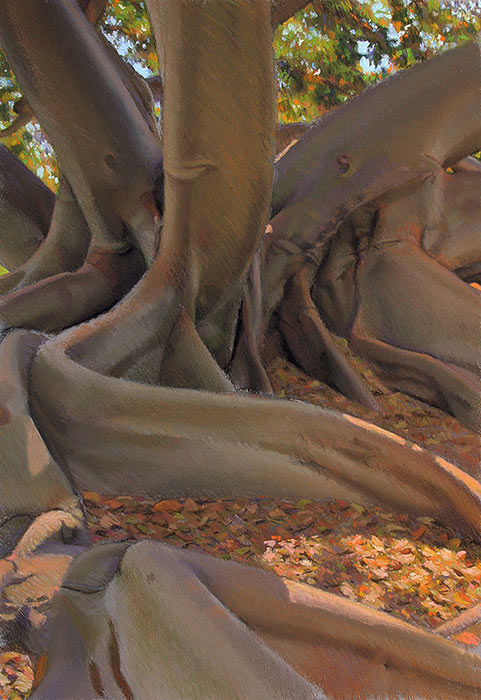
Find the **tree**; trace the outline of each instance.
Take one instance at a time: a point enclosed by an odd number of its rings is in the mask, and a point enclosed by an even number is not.
[[[3,263],[17,268],[2,278],[0,363],[3,369],[0,492],[2,588],[19,591],[20,615],[6,607],[4,637],[43,651],[47,624],[38,625],[25,597],[34,577],[47,574],[59,582],[69,561],[87,547],[78,490],[191,497],[266,495],[357,498],[437,517],[480,539],[481,485],[456,467],[361,420],[302,404],[239,395],[238,389],[270,391],[263,361],[272,339],[282,337],[296,361],[314,376],[325,376],[354,399],[374,405],[374,398],[337,346],[332,332],[343,334],[378,367],[387,381],[451,411],[468,424],[479,428],[479,293],[466,283],[479,275],[479,164],[469,156],[480,149],[480,40],[452,49],[374,87],[317,122],[278,160],[273,181],[275,118],[272,23],[285,19],[303,3],[277,2],[272,9],[264,0],[231,2],[147,1],[163,83],[162,141],[148,84],[94,31],[104,3],[67,0],[4,0],[0,7],[0,42],[31,109],[58,157],[60,186],[56,200],[10,153],[2,149],[2,202],[8,226]],[[353,662],[366,679],[356,693],[475,698],[481,686],[481,663],[452,643],[355,606],[279,582],[265,574],[148,544],[94,548],[74,560],[59,592],[46,674],[33,697],[147,697],[153,688],[167,696],[262,697],[277,684],[286,697],[325,697],[348,697],[340,679],[324,680],[299,655],[312,638],[331,664],[338,648],[345,664],[353,637],[360,650]],[[130,625],[137,588],[160,626],[155,642],[149,625]],[[162,640],[164,666],[142,672],[142,648]],[[201,648],[192,623],[197,614],[219,656]],[[64,673],[72,654],[77,656],[75,681]],[[196,660],[191,675],[178,671],[187,658]],[[172,629],[180,630],[175,654],[169,654]],[[234,580],[243,580],[245,595],[235,598]],[[185,579],[187,593],[178,590],[178,578]],[[400,642],[395,648],[386,644],[394,634]],[[213,618],[201,611],[213,603]]]

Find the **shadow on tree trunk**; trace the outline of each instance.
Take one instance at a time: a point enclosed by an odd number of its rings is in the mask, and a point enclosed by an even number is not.
[[[255,570],[150,543],[98,547],[78,556],[87,547],[78,490],[198,498],[250,496],[329,497],[391,505],[395,509],[435,517],[480,542],[481,484],[460,469],[405,440],[352,416],[295,402],[240,396],[234,384],[269,390],[262,362],[263,346],[270,333],[279,328],[297,362],[313,376],[323,376],[348,395],[373,408],[377,404],[360,377],[337,349],[330,331],[341,332],[382,370],[384,380],[450,411],[479,429],[479,294],[455,273],[479,263],[479,208],[465,205],[470,196],[479,203],[480,172],[455,165],[481,145],[479,41],[453,50],[377,86],[310,127],[277,163],[272,193],[275,127],[270,5],[261,0],[234,3],[147,0],[165,87],[162,155],[148,88],[100,40],[79,7],[69,0],[5,0],[0,7],[0,41],[35,114],[55,148],[65,180],[47,237],[0,302],[0,319],[6,335],[1,347],[0,508],[1,568],[3,638],[48,654],[43,677],[38,678],[34,698],[165,697],[477,697],[481,688],[481,661],[453,642],[324,593]],[[45,572],[51,594],[72,562],[45,620],[32,615],[27,592]]]

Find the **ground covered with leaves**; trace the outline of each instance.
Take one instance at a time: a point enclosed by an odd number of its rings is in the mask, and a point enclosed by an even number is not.
[[[248,499],[197,502],[191,499],[158,501],[130,496],[102,497],[95,493],[84,493],[90,533],[93,543],[108,541],[135,541],[146,538],[161,540],[174,546],[195,548],[221,558],[241,561],[275,571],[278,575],[307,583],[378,609],[421,627],[434,628],[481,601],[481,547],[460,537],[459,533],[443,527],[428,517],[414,517],[373,506],[368,507],[340,500],[319,502],[310,500]],[[443,412],[405,395],[388,391],[365,363],[351,355],[342,339],[339,346],[348,355],[369,384],[381,407],[382,412],[372,412],[350,401],[325,384],[307,376],[285,360],[277,359],[269,367],[270,378],[277,395],[301,400],[353,414],[421,445],[480,478],[480,438]],[[28,696],[34,676],[30,660],[23,655],[9,651],[0,656],[0,700],[17,700]],[[476,635],[461,632],[457,639],[467,645],[477,645],[480,641]]]
[[[271,569],[281,576],[304,582],[366,604],[422,626],[434,627],[481,601],[481,548],[472,543],[465,542],[427,517],[415,518],[402,514],[394,514],[375,506],[368,508],[341,500],[323,502],[270,499],[196,502],[191,499],[155,501],[149,499],[124,497],[104,499],[93,493],[85,493],[92,539],[96,542],[110,540],[125,541],[152,538],[180,547],[191,547],[225,559],[241,561]]]

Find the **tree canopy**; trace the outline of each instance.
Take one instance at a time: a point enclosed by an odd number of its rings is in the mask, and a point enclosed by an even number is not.
[[[144,4],[100,0],[1,0],[0,45],[5,54],[3,86],[7,108],[18,113],[10,132],[36,118],[39,128],[16,144],[18,158],[0,143],[0,262],[9,270],[0,280],[0,647],[23,648],[37,659],[34,700],[85,700],[158,697],[327,699],[408,698],[477,700],[481,691],[481,657],[456,645],[463,630],[472,647],[480,642],[471,629],[481,621],[479,565],[465,560],[481,543],[481,475],[479,464],[431,451],[429,440],[392,433],[382,419],[385,404],[401,392],[448,417],[455,430],[481,433],[480,323],[481,317],[481,163],[471,156],[481,148],[481,44],[474,3],[306,4],[296,0],[146,0]],[[468,590],[444,625],[421,628],[392,616],[379,597],[371,609],[341,590],[339,595],[236,562],[156,542],[112,541],[110,513],[101,513],[108,543],[97,544],[87,524],[86,510],[107,500],[114,509],[136,498],[165,524],[188,511],[220,499],[260,499],[293,500],[295,509],[317,499],[344,512],[387,507],[393,528],[409,521],[439,525],[441,543],[467,549],[441,554]],[[322,382],[356,405],[360,411],[274,398],[272,360],[290,363],[311,382]],[[404,543],[389,557],[379,537],[365,556],[383,578],[389,567],[413,563],[414,549]],[[59,164],[47,159],[46,138]],[[273,541],[269,557],[281,554]]]
[[[453,2],[449,0],[380,0],[374,3],[357,0],[327,0],[309,3],[277,28],[273,43],[277,66],[279,122],[284,123],[315,119],[391,73],[427,59],[446,48],[470,41],[481,27],[479,4],[476,0]],[[100,22],[100,30],[131,65],[144,76],[158,76],[159,67],[145,6],[143,0],[108,0]],[[52,149],[36,122],[32,120],[28,127],[22,126],[4,140],[5,145],[52,189],[58,188],[58,169]],[[0,50],[0,127],[7,129],[22,112],[21,91],[4,55]],[[161,96],[161,84],[151,81],[158,101]],[[157,101],[157,113],[160,116],[160,105]]]

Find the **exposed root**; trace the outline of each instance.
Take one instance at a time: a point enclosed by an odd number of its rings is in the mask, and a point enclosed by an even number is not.
[[[289,699],[294,697],[342,700],[395,697],[456,700],[476,700],[481,689],[481,660],[451,642],[378,612],[305,585],[286,581],[262,570],[151,542],[143,542],[132,546],[114,545],[101,546],[77,558],[67,574],[57,600],[58,613],[48,654],[48,672],[34,696],[36,700],[50,700],[53,692],[67,692],[64,668],[75,652],[77,673],[75,685],[68,684],[69,697],[85,700],[95,697],[95,687],[101,685],[106,696],[114,696],[120,686],[129,689],[126,697],[147,697],[152,686],[165,697],[190,697],[202,690],[202,697],[233,698],[275,697]],[[144,673],[145,659],[155,648],[163,663],[149,665],[149,674]],[[93,663],[99,675],[90,673]],[[148,605],[149,615],[142,614]],[[110,647],[116,654],[105,652]]]
[[[164,386],[183,387],[193,389],[212,391],[222,393],[234,391],[234,386],[222,371],[209,352],[197,333],[190,318],[184,311],[171,334],[166,349],[161,371],[161,382]]]
[[[300,271],[292,279],[281,307],[281,322],[280,327],[296,360],[304,371],[314,378],[325,381],[338,389],[345,395],[372,410],[381,410],[366,383],[340,351],[314,306],[309,290],[309,285],[305,271]]]
[[[261,262],[259,252],[254,257],[245,284],[241,312],[240,334],[232,361],[230,365],[229,373],[236,386],[254,391],[261,392],[268,395],[273,393],[269,378],[262,360],[260,351],[263,341],[262,294],[261,271]]]
[[[387,385],[415,396],[425,401],[448,411],[477,433],[481,431],[481,381],[479,377],[465,369],[440,360],[428,354],[406,350],[360,334],[355,329],[350,340],[354,350],[375,364],[380,377]]]
[[[261,392],[268,395],[273,393],[270,382],[259,352],[255,326],[253,319],[253,307],[250,290],[246,288],[242,305],[242,333],[236,348],[233,361],[229,374],[234,383],[241,388]]]
[[[117,377],[127,377],[143,382],[158,383],[165,347],[182,311],[182,293],[179,289],[180,283],[170,271],[156,262],[123,299],[117,307],[85,324],[67,330],[61,337],[63,347],[72,359],[93,369],[102,374]]]
[[[455,618],[443,624],[436,629],[436,633],[444,637],[450,637],[458,633],[475,624],[479,624],[481,621],[481,604],[478,604],[462,612]]]
[[[8,334],[0,346],[0,363],[2,376],[0,386],[0,546],[3,555],[16,545],[16,539],[35,516],[57,508],[70,510],[69,504],[76,501],[69,482],[52,458],[30,415],[28,391],[28,374],[34,355],[46,338],[40,334],[15,331]]]
[[[451,176],[442,172],[431,186],[427,184],[420,194],[420,205],[414,213],[410,210],[410,218],[417,218],[423,228],[423,234],[421,242],[422,249],[450,270],[454,270],[459,277],[465,278],[461,271],[480,264],[481,260],[481,163],[475,161],[477,169],[455,171]],[[403,206],[405,211],[410,204],[404,197]],[[465,159],[470,164],[472,159]]]
[[[452,412],[463,422],[479,431],[480,425],[479,370],[480,346],[481,297],[477,291],[459,279],[453,271],[461,265],[475,265],[481,260],[481,248],[479,242],[479,197],[481,181],[478,173],[456,173],[452,175],[442,172],[434,181],[425,183],[422,188],[408,188],[401,192],[394,192],[382,202],[370,243],[363,260],[356,268],[357,309],[350,336],[355,348],[378,364],[387,383]]]
[[[357,311],[358,297],[356,286],[356,268],[359,262],[356,246],[355,232],[347,221],[339,230],[335,238],[331,242],[325,258],[320,266],[311,288],[311,296],[322,318],[326,320],[328,327],[339,336],[348,338]]]
[[[69,510],[53,510],[40,514],[31,524],[19,540],[12,553],[11,558],[26,557],[34,553],[42,545],[49,541],[56,540],[65,544],[70,544],[79,538],[79,534],[86,529],[82,511],[77,500],[73,500]],[[85,545],[89,542],[85,530],[85,536],[80,538]]]
[[[71,484],[88,491],[197,498],[252,496],[331,498],[388,504],[395,509],[434,517],[481,541],[481,484],[458,468],[396,436],[354,417],[299,403],[237,396],[194,327],[211,314],[225,293],[234,309],[234,296],[259,245],[271,184],[272,71],[269,9],[262,0],[246,3],[148,2],[159,49],[166,51],[166,209],[160,251],[151,268],[120,304],[102,316],[49,340],[34,333],[10,333],[0,348],[0,367],[6,376],[0,386],[0,521],[14,557],[2,563],[3,596],[24,603],[42,545],[63,547],[81,528],[82,517]],[[57,694],[85,700],[98,696],[148,697],[153,686],[164,697],[189,697],[201,687],[207,697],[267,697],[276,688],[276,697],[338,698],[395,696],[476,700],[481,690],[481,661],[451,642],[345,600],[261,572],[144,542],[134,547],[99,548],[74,564],[57,599],[58,612],[47,674],[34,694],[38,700]],[[243,347],[259,370],[258,343],[288,280],[295,275],[283,308],[282,328],[296,357],[311,374],[321,374],[322,355],[341,389],[372,407],[372,397],[337,349],[314,307],[306,277],[298,272],[310,256],[319,266],[325,240],[334,234],[349,212],[406,183],[439,182],[437,175],[479,140],[479,45],[473,42],[400,76],[320,123],[280,161],[271,237],[264,246],[265,279],[261,293],[245,297]],[[90,253],[79,270],[52,276],[0,299],[0,319],[4,328],[22,325],[57,331],[106,310],[133,286],[145,268],[137,250],[126,251],[126,225],[147,259],[151,255],[159,221],[153,194],[160,154],[154,127],[131,82],[72,5],[6,0],[0,6],[0,32],[36,102],[35,106],[70,166],[75,191],[93,236]],[[409,242],[386,224],[387,205],[364,264],[358,264],[360,305],[352,338],[389,373],[394,365],[400,380],[471,420],[480,403],[475,354],[478,296],[420,248],[423,226],[416,220]],[[420,109],[407,120],[400,149],[398,121],[366,117],[382,113],[384,104],[404,116],[418,87]],[[451,309],[436,310],[436,319],[447,322],[448,334],[437,336],[430,325],[433,304],[443,300],[444,286]],[[408,319],[395,298],[409,274],[414,283],[405,296],[415,304]],[[74,117],[94,126],[72,143],[67,138]],[[51,71],[57,74],[73,99],[63,102],[50,87]],[[222,90],[223,100],[212,112],[201,106]],[[63,62],[68,40],[79,75]],[[162,661],[144,671],[153,644]],[[417,304],[423,279],[430,279],[422,308]],[[73,550],[51,556],[64,567]],[[74,684],[63,670],[76,658]],[[236,27],[236,34],[211,31],[216,25]],[[137,382],[168,382],[181,389],[151,386]],[[392,272],[405,277],[392,292]]]
[[[20,290],[15,291],[0,299],[0,323],[3,330],[11,328],[28,328],[45,331],[57,331],[90,318],[111,306],[122,297],[135,282],[143,271],[143,263],[138,252],[134,250],[121,254],[94,252],[90,253],[84,265],[76,272],[59,274]]]
[[[479,483],[455,467],[396,436],[350,416],[298,403],[146,386],[103,376],[77,364],[63,352],[60,340],[43,345],[33,364],[31,401],[35,420],[54,455],[81,489],[109,493],[129,492],[162,496],[218,497],[259,496],[327,498],[331,497],[391,504],[395,509],[432,515],[479,539],[481,516],[481,487]],[[76,386],[75,397],[64,390],[67,384]]]
[[[90,240],[90,234],[86,223],[67,182],[62,177],[50,228],[46,238],[28,261],[12,272],[0,278],[0,294],[5,294],[11,291],[20,289],[61,273],[73,271],[80,267],[86,256]]]

